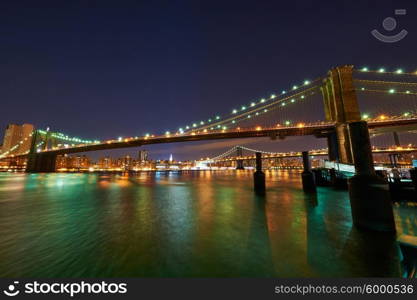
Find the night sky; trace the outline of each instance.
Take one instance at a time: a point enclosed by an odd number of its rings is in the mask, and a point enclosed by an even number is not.
[[[416,1],[285,1],[218,1],[214,0],[206,1],[37,1],[1,0],[0,5],[0,128],[5,128],[8,123],[31,123],[40,129],[50,125],[51,130],[85,138],[101,139],[142,135],[147,132],[160,133],[177,128],[192,121],[203,119],[225,112],[238,105],[290,86],[307,78],[314,78],[326,73],[329,68],[339,65],[352,64],[376,69],[382,66],[393,69],[400,67],[408,71],[417,70],[417,5]],[[246,141],[229,140],[221,142],[173,144],[146,147],[154,158],[167,158],[171,152],[177,159],[191,159],[217,154],[230,147]],[[279,151],[298,150],[319,143],[313,138],[294,138],[282,141],[246,140],[253,147]],[[390,16],[395,17],[398,23],[397,32],[403,28],[410,32],[403,41],[392,44],[383,43],[370,36],[371,29],[379,29],[383,34],[382,20]],[[407,16],[394,16],[395,8],[407,8]],[[133,153],[131,149],[117,153]]]

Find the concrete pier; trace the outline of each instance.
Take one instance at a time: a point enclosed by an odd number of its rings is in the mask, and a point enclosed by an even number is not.
[[[262,170],[262,155],[260,152],[256,152],[256,170],[254,173],[254,189],[257,194],[264,194],[266,189],[265,184],[265,175],[263,171]]]
[[[349,179],[348,184],[353,222],[355,226],[366,229],[378,231],[384,231],[395,232],[395,224],[392,205],[389,192],[388,185],[381,178],[376,175],[374,168],[368,128],[367,123],[363,121],[349,123],[349,134],[351,142],[351,147],[355,168],[356,174]]]
[[[414,188],[415,192],[416,200],[417,198],[417,168],[415,167],[411,169],[410,170],[410,176],[413,183]]]
[[[30,173],[45,172],[55,172],[56,168],[56,158],[57,156],[53,154],[43,153],[32,153],[28,155],[28,160],[26,170],[26,172]]]
[[[303,190],[306,192],[316,192],[316,186],[313,171],[312,173],[311,168],[310,161],[308,151],[304,151],[302,152],[303,166],[302,178],[302,182]]]

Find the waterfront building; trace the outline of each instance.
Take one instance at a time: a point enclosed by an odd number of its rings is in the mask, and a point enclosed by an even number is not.
[[[25,124],[20,125],[16,124],[9,124],[6,128],[4,135],[2,148],[1,149],[1,153],[5,153],[9,151],[18,144],[18,147],[13,150],[13,154],[17,155],[26,153],[30,148],[31,144],[31,140],[30,135],[34,130],[34,126],[31,124]]]

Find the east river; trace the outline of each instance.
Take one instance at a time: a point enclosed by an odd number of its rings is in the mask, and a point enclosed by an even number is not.
[[[299,171],[266,171],[267,193],[265,197],[256,196],[253,191],[252,171],[188,171],[183,172],[145,172],[133,174],[77,173],[27,174],[21,173],[0,173],[0,277],[335,277],[400,276],[398,248],[395,236],[360,231],[352,227],[348,191],[320,187],[316,196],[302,193]],[[410,205],[395,205],[398,233],[417,234],[417,207]]]

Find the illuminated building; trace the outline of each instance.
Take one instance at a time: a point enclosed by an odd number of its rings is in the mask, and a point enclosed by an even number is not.
[[[144,162],[148,160],[148,151],[146,150],[140,150],[138,153],[138,161],[140,162]]]
[[[111,158],[109,157],[102,157],[104,158],[100,158],[98,163],[98,167],[101,169],[108,169],[113,168],[113,162]]]
[[[89,158],[86,155],[78,156],[60,155],[58,156],[57,157],[56,164],[56,168],[59,169],[87,169],[91,166],[91,162]]]
[[[16,145],[20,145],[12,153],[16,155],[22,154],[26,152],[30,149],[31,144],[31,140],[30,135],[34,130],[34,126],[30,124],[25,124],[21,125],[15,124],[9,124],[6,128],[4,135],[2,150],[2,154],[12,149]]]

